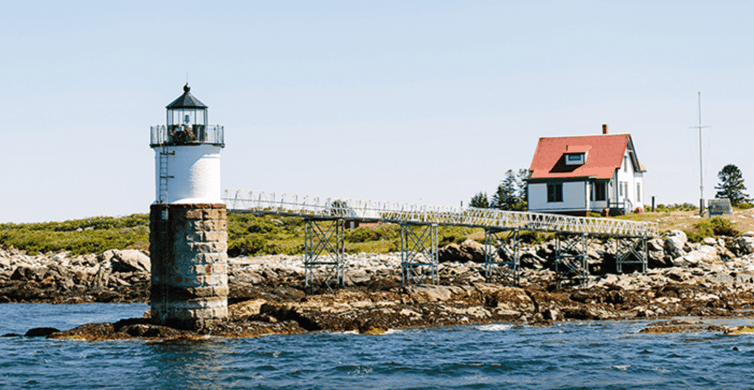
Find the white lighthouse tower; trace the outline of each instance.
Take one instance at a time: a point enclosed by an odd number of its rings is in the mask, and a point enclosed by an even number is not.
[[[220,152],[224,145],[224,127],[208,124],[208,107],[192,95],[187,83],[182,95],[168,105],[166,125],[152,126],[150,146],[155,150],[155,177],[156,199],[150,209],[150,249],[152,268],[150,305],[153,322],[176,327],[198,329],[227,317],[227,212],[221,197],[220,172]]]
[[[220,152],[224,145],[224,129],[221,125],[208,125],[208,107],[190,93],[190,88],[187,83],[184,88],[184,93],[167,106],[167,126],[153,126],[151,130],[151,147],[155,149],[156,185],[156,203],[172,204],[177,203],[221,203],[220,168]]]

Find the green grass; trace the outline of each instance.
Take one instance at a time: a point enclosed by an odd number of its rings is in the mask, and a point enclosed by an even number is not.
[[[148,215],[144,214],[136,214],[124,217],[99,217],[61,222],[54,222],[19,224],[6,223],[0,225],[0,246],[7,247],[14,247],[32,254],[62,251],[68,251],[75,255],[91,253],[100,253],[110,249],[139,248],[147,248],[149,240]]]
[[[135,214],[123,217],[99,217],[59,222],[16,224],[0,224],[0,247],[8,248],[13,247],[32,255],[62,251],[66,251],[75,256],[89,253],[98,254],[110,249],[149,249],[149,214]],[[301,254],[304,250],[305,224],[301,218],[230,213],[228,217],[228,256],[276,254]],[[373,253],[386,253],[400,250],[400,228],[397,224],[380,224],[344,230],[344,246],[348,253],[368,252]],[[438,230],[438,242],[441,247],[454,242],[460,243],[481,229],[440,226]],[[315,224],[317,231],[326,232],[331,227],[330,222],[324,221]],[[415,234],[421,237],[420,227],[411,227]]]
[[[644,221],[653,222],[658,218],[658,214],[663,215],[669,216],[671,214],[668,212],[662,212],[660,213],[656,212],[654,213],[649,212],[645,213],[641,213],[629,214],[618,216],[610,217],[612,218],[625,220],[642,222]]]

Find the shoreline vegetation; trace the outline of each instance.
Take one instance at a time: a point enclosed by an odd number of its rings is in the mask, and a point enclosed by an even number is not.
[[[208,337],[251,337],[266,334],[290,334],[321,330],[380,334],[390,329],[501,322],[544,326],[567,320],[656,320],[644,332],[673,332],[708,328],[696,322],[671,320],[676,317],[754,317],[754,210],[740,209],[725,218],[704,219],[694,215],[694,210],[664,210],[659,212],[628,215],[623,218],[659,222],[662,235],[649,241],[648,272],[615,273],[615,258],[610,252],[611,240],[590,238],[588,256],[590,280],[583,286],[569,280],[558,280],[554,268],[554,239],[545,233],[530,233],[521,249],[521,283],[514,288],[486,276],[483,261],[482,229],[452,227],[439,229],[440,254],[439,285],[401,285],[398,227],[384,223],[346,231],[346,287],[333,293],[306,295],[304,291],[303,248],[303,223],[297,218],[230,214],[229,221],[229,319],[205,329],[190,331],[152,325],[148,316],[111,323],[85,325],[69,330],[31,329],[27,335],[92,340],[136,338],[149,339],[195,339]],[[0,224],[0,303],[25,302],[67,303],[102,302],[149,302],[148,215],[138,214],[120,218],[102,217],[56,223],[24,224]],[[752,331],[750,325],[736,328],[713,327],[709,330],[733,333]]]
[[[116,217],[104,216],[58,222],[20,223],[0,223],[0,247],[8,249],[13,248],[31,255],[65,252],[69,255],[101,254],[108,250],[136,249],[145,251],[149,250],[149,214],[133,214],[128,216]],[[301,218],[228,213],[228,257],[282,254],[291,255],[302,254],[304,249],[304,225]],[[708,219],[698,217],[698,209],[690,203],[668,205],[658,204],[656,211],[625,215],[611,218],[637,221],[658,222],[661,234],[675,229],[684,231],[692,242],[700,242],[704,237],[719,236],[734,237],[742,232],[754,231],[754,208],[736,208],[732,216]],[[347,230],[345,235],[346,253],[386,253],[398,251],[400,247],[399,226],[392,224],[376,224]],[[439,247],[452,243],[459,244],[467,239],[483,242],[484,233],[481,228],[439,226],[438,231]],[[536,232],[521,232],[528,242],[540,242],[550,238],[551,234]],[[598,213],[591,217],[602,218]]]

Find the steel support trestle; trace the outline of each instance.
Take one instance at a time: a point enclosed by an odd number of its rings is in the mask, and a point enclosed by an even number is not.
[[[498,280],[510,286],[519,286],[520,259],[519,254],[520,243],[519,238],[519,229],[507,230],[501,230],[485,229],[485,276],[488,282],[492,280]]]
[[[576,235],[560,233],[556,235],[556,257],[555,268],[558,275],[558,286],[561,285],[562,280],[570,276],[572,279],[579,280],[580,284],[584,285],[588,280],[589,275],[587,258],[588,244],[588,234],[585,233]]]
[[[319,220],[305,219],[305,254],[304,258],[305,268],[305,287],[307,294],[322,291],[333,292],[333,288],[344,287],[345,254],[344,237],[344,220],[340,219],[334,220]]]
[[[438,249],[437,224],[424,225],[412,224],[401,224],[401,256],[402,282],[403,286],[410,283],[417,284],[427,283],[434,284],[438,284],[439,280],[438,271]]]
[[[622,266],[625,264],[637,264],[641,266],[641,271],[642,273],[646,272],[648,255],[647,241],[646,237],[621,237],[616,240],[616,269],[618,273],[622,273]]]

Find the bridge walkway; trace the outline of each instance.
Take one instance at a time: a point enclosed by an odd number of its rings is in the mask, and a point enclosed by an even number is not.
[[[636,264],[645,272],[647,261],[647,240],[658,235],[658,223],[632,221],[607,218],[579,217],[563,215],[429,205],[353,199],[315,197],[303,195],[235,190],[225,190],[223,197],[229,212],[300,217],[305,221],[305,269],[307,291],[322,288],[329,290],[344,284],[344,221],[396,223],[401,226],[402,283],[438,283],[437,269],[438,259],[437,226],[459,226],[485,229],[485,270],[487,279],[496,279],[513,286],[519,283],[520,260],[519,255],[520,231],[553,232],[557,237],[556,270],[563,278],[586,282],[589,276],[587,257],[589,239],[597,237],[614,238],[617,243],[615,248],[616,268],[621,273],[623,265]]]

